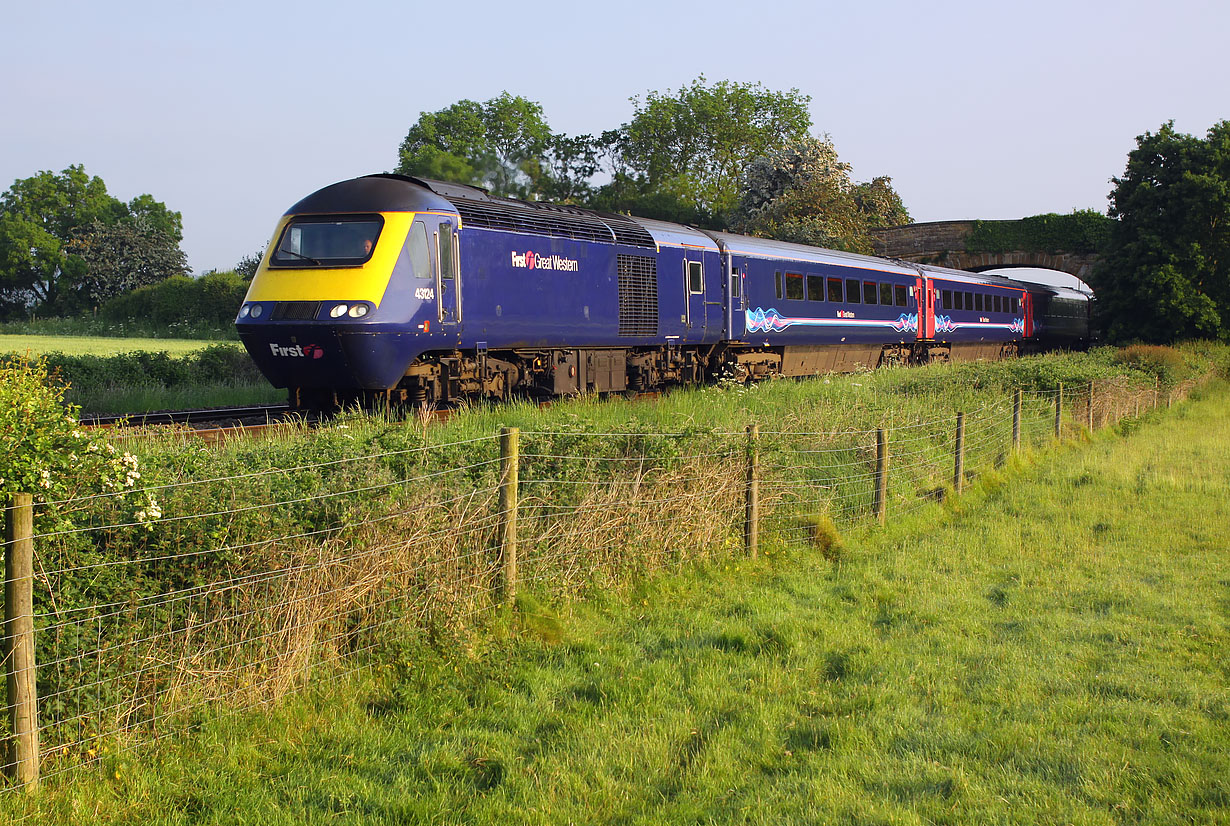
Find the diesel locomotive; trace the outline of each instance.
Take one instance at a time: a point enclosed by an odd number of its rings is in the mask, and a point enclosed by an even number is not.
[[[643,390],[724,376],[740,380],[805,375],[890,364],[1010,357],[1029,349],[1080,345],[1089,339],[1089,294],[1071,289],[817,248],[566,206],[499,198],[475,187],[379,173],[337,183],[306,196],[282,216],[236,319],[240,339],[265,376],[299,407],[329,406],[365,396],[418,404],[519,393],[548,395]]]

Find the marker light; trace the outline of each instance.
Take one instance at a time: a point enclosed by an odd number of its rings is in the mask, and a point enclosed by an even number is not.
[[[360,318],[364,316],[368,313],[368,307],[363,304],[359,304],[350,308],[349,313],[350,317],[355,318]]]
[[[239,312],[239,319],[247,318],[251,311],[251,306],[244,304]]]
[[[348,307],[346,304],[338,304],[331,308],[330,315],[333,318],[339,318],[346,314]]]
[[[258,304],[252,304],[250,314],[253,319],[259,318],[263,314],[263,309],[262,305]]]

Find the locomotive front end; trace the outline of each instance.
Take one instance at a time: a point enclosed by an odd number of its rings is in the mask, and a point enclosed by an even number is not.
[[[283,216],[235,320],[240,338],[261,371],[275,387],[289,388],[292,402],[312,407],[322,392],[384,391],[396,387],[413,360],[426,350],[456,343],[458,331],[440,323],[450,284],[442,284],[439,262],[451,259],[456,212],[448,202],[412,182],[391,176],[369,176],[329,186],[300,201]],[[441,235],[450,248],[440,253]]]

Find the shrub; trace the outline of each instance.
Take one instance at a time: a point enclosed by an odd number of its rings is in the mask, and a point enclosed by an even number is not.
[[[1175,385],[1193,373],[1193,367],[1180,351],[1167,346],[1138,344],[1126,347],[1116,352],[1114,358],[1117,364],[1126,365],[1156,377],[1164,385]]]
[[[213,272],[196,279],[180,276],[170,278],[156,284],[142,287],[113,299],[102,306],[100,311],[104,318],[116,322],[148,320],[160,325],[198,325],[204,323],[218,325],[231,325],[247,291],[248,283],[234,272]]]

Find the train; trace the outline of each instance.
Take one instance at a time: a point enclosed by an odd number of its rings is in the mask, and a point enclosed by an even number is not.
[[[298,201],[281,217],[235,320],[240,339],[265,377],[301,409],[335,406],[359,399],[432,406],[467,399],[645,391],[724,378],[745,381],[936,361],[1008,358],[1036,349],[1083,346],[1090,340],[1090,292],[839,251],[564,205],[497,197],[478,187],[392,174],[373,174],[331,184]]]

